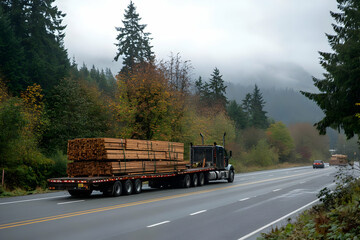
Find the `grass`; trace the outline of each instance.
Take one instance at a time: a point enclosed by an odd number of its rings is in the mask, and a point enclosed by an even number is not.
[[[24,190],[20,188],[17,188],[13,190],[9,190],[0,186],[0,198],[5,197],[23,196],[28,195],[36,194],[47,193],[52,192],[52,191],[38,187],[35,190],[29,191]]]

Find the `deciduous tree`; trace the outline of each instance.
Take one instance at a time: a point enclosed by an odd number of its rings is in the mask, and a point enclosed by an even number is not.
[[[289,157],[292,152],[293,151],[295,146],[294,145],[293,140],[288,129],[287,128],[282,122],[277,122],[275,123],[270,125],[266,132],[267,137],[267,141],[271,144],[270,145],[276,149],[279,155],[279,159],[282,163],[283,162],[290,160]]]

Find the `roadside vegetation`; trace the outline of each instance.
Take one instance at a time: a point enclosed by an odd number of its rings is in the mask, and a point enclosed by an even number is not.
[[[314,159],[328,159],[329,140],[324,136],[319,136],[315,128],[310,124],[302,123],[287,126],[270,118],[264,110],[266,103],[258,86],[254,84],[253,91],[247,93],[241,102],[231,101],[226,97],[226,84],[221,72],[217,67],[207,76],[193,78],[193,67],[190,61],[182,59],[179,53],[170,55],[169,59],[156,59],[156,55],[152,50],[150,33],[146,32],[146,24],[140,24],[141,19],[132,1],[126,9],[121,27],[116,27],[118,34],[114,60],[119,61],[119,72],[114,76],[110,69],[88,68],[85,63],[79,67],[75,59],[70,60],[64,47],[64,26],[62,22],[65,15],[54,6],[54,0],[42,1],[8,1],[0,2],[0,169],[0,173],[4,172],[4,184],[1,188],[0,195],[25,191],[30,193],[37,189],[46,189],[46,178],[66,176],[67,152],[67,140],[76,138],[109,137],[163,140],[182,142],[187,146],[191,143],[200,144],[201,140],[199,133],[205,134],[205,144],[222,144],[222,136],[226,131],[226,148],[233,151],[232,163],[238,172],[289,166],[310,165]],[[185,147],[186,155],[189,148]]]

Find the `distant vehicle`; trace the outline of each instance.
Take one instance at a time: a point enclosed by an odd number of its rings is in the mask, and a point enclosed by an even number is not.
[[[313,164],[313,168],[315,169],[316,168],[324,168],[325,166],[324,162],[321,160],[315,160]]]
[[[330,166],[335,165],[341,166],[345,166],[349,164],[348,163],[347,155],[337,154],[333,155],[332,155],[329,161]]]

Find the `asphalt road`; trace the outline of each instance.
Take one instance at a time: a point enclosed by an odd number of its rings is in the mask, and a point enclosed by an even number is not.
[[[0,199],[0,239],[4,240],[13,239],[74,239],[78,240],[103,239],[111,240],[120,239],[178,239],[255,239],[262,232],[270,230],[271,226],[285,224],[288,218],[293,218],[304,209],[318,203],[316,195],[322,188],[332,186],[334,177],[337,171],[336,167],[328,167],[324,169],[314,169],[310,166],[306,167],[257,172],[245,174],[236,174],[234,183],[216,182],[201,187],[185,189],[167,189],[155,190],[144,187],[143,193],[137,195],[123,196],[115,198],[105,197],[96,192],[89,198],[81,199],[70,197],[67,192],[58,192],[20,197],[4,198]]]

